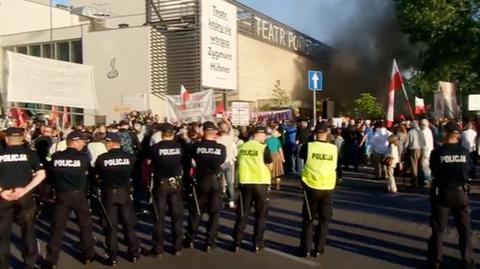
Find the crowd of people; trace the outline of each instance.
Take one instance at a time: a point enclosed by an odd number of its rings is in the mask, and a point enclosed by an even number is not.
[[[106,231],[106,243],[109,265],[116,266],[118,253],[118,224],[122,222],[129,251],[130,261],[135,262],[141,255],[135,228],[137,215],[150,215],[154,217],[152,235],[153,247],[149,254],[156,256],[162,255],[164,248],[164,217],[170,211],[175,254],[180,255],[184,247],[193,247],[202,214],[208,214],[206,251],[212,251],[215,247],[220,212],[223,207],[236,208],[238,217],[234,230],[233,251],[239,252],[251,206],[255,207],[256,215],[254,249],[259,252],[264,246],[265,222],[270,184],[280,190],[284,178],[302,178],[306,200],[303,210],[304,223],[302,227],[301,256],[309,256],[313,236],[314,245],[313,256],[321,255],[325,244],[328,223],[319,221],[318,236],[311,233],[313,222],[311,207],[316,207],[316,202],[326,204],[331,199],[330,194],[315,190],[332,190],[336,185],[329,180],[327,185],[319,185],[313,181],[314,174],[331,177],[326,171],[332,171],[337,184],[342,183],[344,169],[359,170],[360,165],[373,166],[374,179],[386,181],[386,190],[394,193],[398,191],[395,176],[410,176],[410,188],[432,186],[431,153],[442,145],[447,120],[433,121],[423,119],[416,121],[401,121],[388,128],[383,120],[344,119],[339,127],[332,119],[320,121],[316,124],[302,119],[292,122],[275,121],[236,128],[226,116],[216,122],[190,123],[160,123],[154,117],[133,113],[118,123],[93,127],[80,125],[62,130],[37,122],[26,128],[10,128],[1,133],[2,148],[8,152],[13,146],[16,158],[25,154],[28,161],[26,169],[37,173],[28,188],[17,191],[18,182],[2,183],[0,193],[4,200],[13,201],[34,190],[37,206],[36,217],[51,218],[52,234],[47,247],[46,268],[54,268],[58,262],[63,234],[71,210],[75,210],[80,228],[80,244],[86,263],[96,259],[90,210],[98,211]],[[465,122],[459,144],[469,152],[469,177],[474,179],[476,162],[480,152],[480,138],[475,131],[477,124],[473,120]],[[28,242],[24,256],[26,265],[31,265],[37,247]],[[8,268],[6,239],[0,235],[3,253],[0,259],[0,268]],[[183,228],[183,205],[185,201],[189,212],[188,226]],[[32,207],[23,204],[17,209],[27,218]],[[320,138],[330,145],[312,144]],[[3,176],[11,173],[11,167],[5,166],[10,172],[0,171]],[[312,150],[329,154],[310,155]],[[7,222],[4,218],[0,218],[0,226]],[[33,233],[27,226],[22,232]],[[52,203],[56,207],[49,213]],[[22,182],[26,181],[27,175],[23,175]],[[85,193],[91,198],[88,203]]]

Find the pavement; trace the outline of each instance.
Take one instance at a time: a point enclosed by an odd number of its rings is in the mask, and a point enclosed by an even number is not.
[[[297,256],[301,227],[302,191],[298,188],[299,179],[283,179],[280,191],[273,190],[271,194],[269,215],[267,220],[266,249],[259,253],[252,252],[251,239],[253,218],[247,229],[248,236],[238,255],[229,251],[232,242],[231,235],[235,219],[234,210],[222,210],[220,232],[217,249],[210,253],[205,253],[203,243],[205,230],[203,225],[194,249],[185,250],[181,256],[172,256],[168,229],[166,236],[166,252],[161,258],[143,257],[135,264],[131,264],[124,258],[119,259],[117,269],[140,268],[144,269],[163,268],[207,268],[212,269],[257,268],[294,269],[313,268],[425,268],[427,241],[431,231],[429,225],[430,206],[428,198],[428,190],[411,190],[403,184],[409,181],[398,177],[399,193],[391,194],[386,191],[386,182],[371,180],[373,172],[370,168],[362,167],[359,172],[345,171],[343,183],[334,191],[334,212],[325,253],[317,258],[301,258]],[[86,266],[79,261],[78,242],[78,230],[76,224],[70,222],[64,238],[64,244],[58,267],[62,269],[93,268],[110,268],[97,262]],[[480,184],[474,184],[471,200],[473,238],[475,249],[474,259],[480,261],[479,241],[480,237]],[[458,238],[451,219],[449,228],[445,236],[445,268],[456,268],[461,259],[457,246]],[[138,231],[144,249],[150,249],[151,220],[143,219],[139,222]],[[12,239],[13,269],[22,268],[19,247],[19,229],[15,224]],[[45,243],[49,237],[49,223],[41,219],[38,223],[38,234],[41,252],[45,254]],[[99,253],[104,254],[102,229],[95,223],[95,235],[98,240],[97,249]],[[126,247],[122,245],[123,256],[126,256]]]

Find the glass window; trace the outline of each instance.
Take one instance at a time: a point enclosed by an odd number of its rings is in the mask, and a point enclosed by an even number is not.
[[[59,60],[66,61],[70,61],[70,49],[69,42],[62,42],[60,43],[56,43],[56,49],[57,47],[56,55],[56,59]]]
[[[17,47],[16,50],[17,53],[27,54],[27,48],[26,46],[24,47]]]
[[[29,55],[36,56],[40,57],[41,55],[41,50],[40,45],[31,45],[33,46],[29,46]]]
[[[54,53],[54,47],[50,44],[43,44],[43,46],[42,57],[47,58],[55,58],[53,57]]]
[[[83,63],[82,46],[82,44],[80,40],[76,41],[72,41],[71,44],[71,61],[77,63]]]

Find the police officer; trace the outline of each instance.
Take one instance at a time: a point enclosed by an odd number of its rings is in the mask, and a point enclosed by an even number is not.
[[[129,261],[135,263],[139,258],[140,249],[138,239],[135,232],[135,228],[137,219],[130,195],[130,176],[134,165],[132,156],[121,149],[121,137],[115,133],[108,133],[105,138],[105,142],[108,152],[103,154],[98,157],[95,163],[95,170],[100,180],[101,196],[111,227],[105,226],[107,252],[109,256],[108,265],[113,266],[117,265],[118,247],[118,224],[120,219],[123,226],[124,235],[128,245]]]
[[[0,150],[0,269],[8,269],[10,261],[10,240],[12,224],[15,219],[21,227],[23,243],[24,244],[22,252],[24,263],[24,268],[35,268],[34,266],[38,252],[35,231],[35,209],[34,200],[32,196],[32,190],[42,182],[45,178],[45,172],[35,151],[26,149],[23,145],[24,133],[24,129],[20,128],[7,128],[6,135],[7,148]]]
[[[468,184],[469,152],[458,144],[460,135],[460,127],[456,122],[450,121],[445,126],[445,131],[444,144],[432,152],[430,159],[430,167],[434,177],[432,185],[430,201],[432,206],[431,219],[432,234],[428,243],[428,262],[429,268],[440,268],[442,260],[443,236],[448,224],[448,215],[451,210],[459,237],[459,246],[465,268],[474,268],[474,262],[472,258],[472,244],[470,236],[471,227],[471,223],[469,203],[469,188]]]
[[[94,247],[95,241],[92,231],[92,221],[86,196],[88,160],[86,156],[82,151],[89,140],[89,135],[80,131],[73,131],[67,135],[67,149],[63,151],[59,151],[52,155],[51,168],[51,172],[53,180],[53,185],[56,192],[56,200],[51,236],[47,246],[47,253],[44,266],[46,268],[55,268],[58,261],[65,229],[72,210],[75,212],[80,230],[80,248],[83,253],[84,263],[92,263],[97,257]]]
[[[315,134],[316,140],[305,145],[300,152],[300,157],[306,162],[302,174],[302,181],[304,200],[302,218],[303,218],[300,248],[300,256],[306,257],[310,255],[316,257],[324,252],[328,231],[329,222],[332,216],[332,191],[335,187],[336,181],[336,173],[338,153],[337,147],[329,142],[329,135],[328,124],[325,122],[319,122],[315,129]],[[318,223],[315,230],[315,234],[312,233],[314,219],[318,217]],[[310,254],[310,252],[312,245],[312,238],[315,246]]]
[[[152,249],[151,254],[156,257],[161,256],[164,250],[164,240],[165,218],[167,207],[169,207],[172,226],[172,243],[175,255],[180,255],[183,248],[182,242],[183,236],[183,208],[181,183],[183,168],[182,164],[183,158],[183,150],[181,145],[174,140],[174,126],[166,122],[161,128],[162,141],[157,143],[152,146],[148,157],[153,167],[153,206],[155,218],[155,222],[153,227],[152,238],[154,245]]]
[[[240,189],[237,211],[237,219],[234,228],[233,238],[234,240],[233,251],[238,252],[244,237],[244,230],[246,226],[250,212],[250,208],[254,205],[255,209],[254,246],[255,251],[258,252],[264,248],[264,233],[266,225],[266,218],[268,211],[269,187],[271,183],[271,174],[269,165],[272,161],[271,153],[265,143],[267,136],[265,127],[261,126],[257,126],[254,131],[253,139],[245,143],[240,147],[237,161],[239,177],[239,191]]]
[[[189,222],[185,242],[186,247],[192,247],[198,227],[202,219],[202,213],[206,207],[209,216],[207,226],[206,251],[209,252],[216,248],[215,242],[217,237],[219,224],[219,218],[222,205],[222,187],[220,174],[222,165],[225,161],[226,157],[226,149],[224,145],[220,144],[215,141],[216,137],[217,129],[213,122],[208,121],[203,124],[204,139],[197,143],[193,146],[191,154],[196,165],[196,181],[192,187],[195,189],[197,195],[191,198],[198,199],[190,204],[190,209]]]

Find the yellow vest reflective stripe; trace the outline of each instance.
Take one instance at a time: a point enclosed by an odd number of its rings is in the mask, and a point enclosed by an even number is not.
[[[239,184],[271,184],[271,177],[270,170],[264,162],[264,153],[266,145],[259,142],[255,140],[252,140],[245,143],[239,148],[238,156],[237,158],[238,162]]]
[[[316,141],[308,143],[308,153],[306,162],[302,174],[302,181],[308,186],[313,189],[322,190],[331,190],[335,188],[336,180],[336,171],[338,154],[336,146],[329,143]]]

